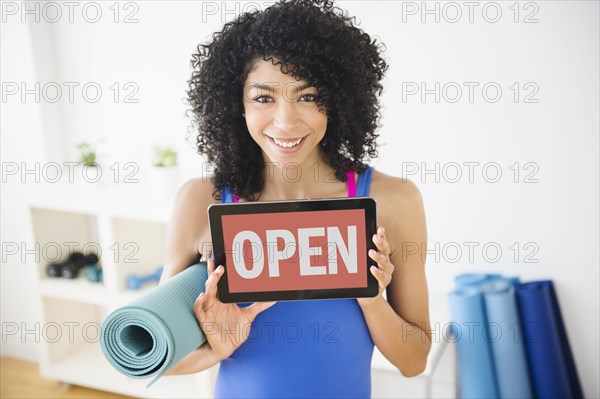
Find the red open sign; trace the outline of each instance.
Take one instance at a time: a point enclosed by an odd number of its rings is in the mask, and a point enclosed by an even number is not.
[[[229,290],[230,293],[323,289],[348,288],[367,288],[366,258],[366,235],[365,212],[362,208],[281,213],[262,213],[238,215],[222,215],[223,238],[228,265],[227,269]]]
[[[225,271],[218,284],[218,297],[224,303],[374,297],[379,291],[378,280],[367,270],[371,260],[367,255],[368,249],[376,249],[375,244],[367,238],[375,234],[377,228],[376,201],[369,197],[354,197],[350,198],[327,198],[317,199],[211,204],[207,210],[209,218],[215,265],[224,265]]]

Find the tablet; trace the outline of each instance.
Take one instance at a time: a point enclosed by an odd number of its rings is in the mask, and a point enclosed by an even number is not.
[[[260,201],[236,203],[210,204],[207,211],[209,220],[215,266],[223,265],[225,271],[218,284],[218,296],[221,302],[227,303],[375,297],[378,293],[378,282],[368,268],[377,263],[368,256],[368,249],[377,249],[371,238],[376,232],[376,201],[370,197],[339,198],[275,201]]]

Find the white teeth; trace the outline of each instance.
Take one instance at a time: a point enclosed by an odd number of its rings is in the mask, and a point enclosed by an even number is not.
[[[303,138],[298,139],[296,142],[288,143],[290,144],[281,142],[274,138],[272,138],[275,143],[280,146],[286,148],[290,148],[295,146],[299,144],[302,139]]]

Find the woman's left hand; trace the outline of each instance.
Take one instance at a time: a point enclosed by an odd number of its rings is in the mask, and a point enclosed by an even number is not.
[[[377,279],[379,287],[379,292],[375,297],[357,298],[359,305],[367,307],[381,300],[385,300],[381,295],[387,286],[391,281],[394,270],[394,266],[390,261],[391,247],[385,236],[385,231],[383,227],[379,226],[376,233],[372,238],[373,241],[378,249],[378,251],[370,250],[369,253],[370,258],[377,262],[378,267],[374,265],[370,267],[370,271]]]

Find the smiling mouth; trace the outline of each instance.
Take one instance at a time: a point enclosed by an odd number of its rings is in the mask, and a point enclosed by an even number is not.
[[[306,136],[291,140],[284,140],[284,141],[276,139],[270,136],[265,134],[270,140],[271,141],[276,145],[283,148],[292,148],[300,144],[302,141]]]

